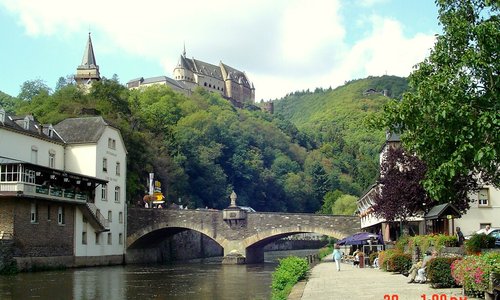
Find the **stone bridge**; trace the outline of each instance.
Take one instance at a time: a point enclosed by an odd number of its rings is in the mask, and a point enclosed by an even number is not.
[[[360,221],[358,217],[291,213],[267,213],[261,212],[247,213],[241,210],[232,211],[228,209],[222,211],[210,210],[175,210],[161,209],[129,208],[127,224],[127,253],[132,249],[139,249],[155,243],[166,236],[186,230],[194,230],[207,236],[223,247],[224,257],[240,257],[245,259],[237,262],[256,263],[265,261],[263,247],[267,244],[284,237],[300,233],[315,233],[329,236],[340,239],[360,231]]]

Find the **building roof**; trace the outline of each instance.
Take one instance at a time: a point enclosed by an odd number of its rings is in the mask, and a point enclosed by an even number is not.
[[[215,65],[198,60],[197,60],[193,58],[192,61],[196,69],[196,72],[202,74],[219,79],[219,80],[223,80],[222,72],[221,71],[220,67]]]
[[[62,121],[54,126],[56,130],[66,143],[72,144],[85,143],[96,143],[100,138],[105,130],[106,126],[112,126],[100,116],[95,117],[71,118]]]
[[[91,38],[91,34],[89,33],[88,41],[85,48],[82,60],[82,62],[79,68],[90,69],[98,68],[95,57],[92,43]]]
[[[226,79],[230,79],[241,84],[246,87],[250,88],[254,88],[250,85],[250,83],[245,73],[229,66],[221,62],[220,65],[222,66],[220,67],[225,69],[226,74],[228,74],[228,78]]]
[[[386,137],[386,141],[389,142],[400,142],[401,140],[401,134],[399,133],[388,132]]]
[[[0,128],[2,128],[20,133],[34,137],[59,143],[64,143],[60,136],[56,132],[52,130],[53,128],[51,124],[44,125],[38,122],[32,115],[22,116],[16,116],[10,115],[6,112],[0,107],[4,115],[4,119],[3,122],[0,122]]]
[[[439,219],[445,218],[449,215],[453,216],[453,218],[460,218],[461,216],[460,212],[454,205],[450,203],[445,203],[447,204],[442,204],[434,206],[424,217],[426,220]]]

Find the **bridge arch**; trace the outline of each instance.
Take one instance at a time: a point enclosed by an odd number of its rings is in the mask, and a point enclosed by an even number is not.
[[[220,238],[214,237],[211,231],[195,223],[179,222],[160,222],[149,226],[147,226],[135,232],[127,237],[127,249],[136,247],[136,245],[140,243],[140,241],[157,232],[164,232],[165,230],[169,230],[175,234],[175,231],[192,230],[200,233],[210,238],[214,241],[220,246],[223,247],[224,238]]]

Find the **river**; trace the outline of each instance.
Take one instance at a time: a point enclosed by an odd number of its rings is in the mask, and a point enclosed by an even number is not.
[[[277,265],[278,259],[289,255],[304,256],[317,253],[317,250],[296,250],[292,251],[274,251],[265,253],[265,263],[249,265],[221,265],[221,258],[215,258],[164,265],[133,265],[72,269],[18,274],[13,276],[0,276],[0,300],[17,299],[103,299],[110,300],[133,299],[186,299],[193,300],[202,299],[206,300],[245,299],[270,299],[271,291],[271,275]]]

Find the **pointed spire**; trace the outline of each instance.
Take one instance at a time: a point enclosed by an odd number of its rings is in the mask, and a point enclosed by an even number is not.
[[[91,37],[91,33],[89,32],[88,42],[87,43],[82,60],[82,62],[81,67],[90,68],[96,68],[97,66],[93,49]]]
[[[183,52],[183,56],[186,57],[186,52],[185,41],[184,43]]]

